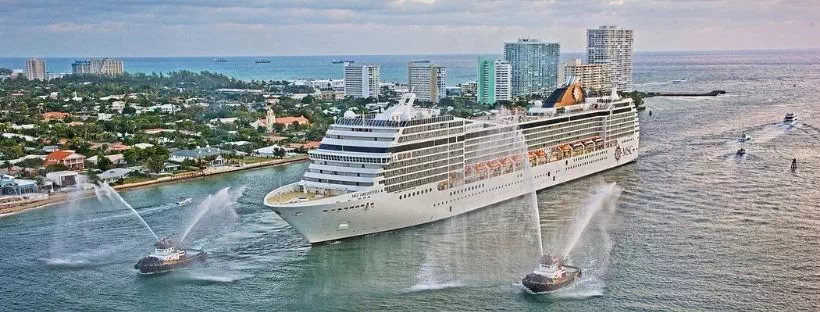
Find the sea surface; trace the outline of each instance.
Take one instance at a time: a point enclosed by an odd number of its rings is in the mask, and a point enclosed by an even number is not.
[[[125,72],[134,73],[167,73],[172,71],[187,70],[196,72],[205,71],[218,72],[241,80],[256,80],[343,79],[343,64],[332,64],[333,61],[351,60],[358,64],[367,64],[380,65],[380,79],[384,82],[407,83],[408,75],[407,68],[408,62],[416,60],[426,60],[447,67],[447,86],[453,86],[468,81],[476,81],[478,57],[492,57],[501,58],[501,55],[460,54],[458,55],[381,55],[333,56],[269,56],[247,57],[133,57],[117,58],[123,60]],[[76,60],[89,58],[63,58],[44,58],[48,72],[61,73],[71,73],[71,64]],[[0,58],[0,68],[24,69],[26,58]],[[581,54],[565,54],[564,58],[582,58]],[[271,63],[255,63],[256,60],[267,60]],[[226,62],[214,62],[216,58],[224,59]]]
[[[561,250],[574,235],[583,212],[603,208],[583,230],[568,259],[586,271],[580,283],[550,295],[531,295],[522,290],[520,279],[534,268],[536,254],[535,229],[529,202],[525,197],[493,205],[475,212],[427,225],[312,246],[260,202],[266,193],[281,184],[296,181],[306,169],[306,163],[216,176],[126,191],[122,195],[160,235],[179,238],[199,213],[203,215],[183,243],[209,251],[207,261],[190,269],[153,277],[139,277],[131,266],[152,250],[153,236],[125,206],[106,197],[79,199],[73,202],[0,218],[0,310],[219,311],[433,311],[639,311],[820,311],[820,140],[820,51],[779,51],[767,52],[662,53],[635,57],[636,89],[652,91],[694,91],[727,90],[726,96],[703,98],[650,98],[641,116],[640,160],[608,171],[538,192],[539,227],[549,251]],[[753,139],[744,145],[747,155],[736,158],[737,140],[743,130]],[[782,123],[784,113],[797,112],[800,121],[791,127]],[[193,204],[179,208],[169,205],[184,196],[194,198]],[[601,201],[613,181],[622,191]],[[788,167],[794,157],[799,167],[793,173]],[[230,194],[241,194],[232,206]]]

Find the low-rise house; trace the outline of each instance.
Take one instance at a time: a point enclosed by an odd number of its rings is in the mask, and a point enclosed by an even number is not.
[[[10,139],[8,138],[13,138],[18,137],[16,138],[21,138],[28,142],[32,142],[36,139],[35,138],[31,136],[18,134],[14,133],[2,133],[2,137],[5,138]]]
[[[216,123],[229,124],[233,124],[239,119],[237,118],[215,118],[210,120],[210,123]]]
[[[147,129],[143,131],[145,134],[154,135],[152,134],[168,133],[172,133],[177,131],[173,129],[164,129],[158,128],[154,128],[152,129]]]
[[[181,110],[174,105],[172,104],[163,104],[161,105],[155,105],[147,108],[146,111],[149,112],[158,112],[168,114],[172,114]]]
[[[19,179],[12,176],[6,175],[2,174],[4,175],[0,175],[0,195],[20,195],[34,193],[38,192],[37,182],[33,180]]]
[[[263,157],[269,157],[267,158],[276,157],[277,155],[277,151],[281,151],[279,155],[284,155],[286,151],[286,150],[278,145],[273,145],[253,150],[254,154]]]
[[[125,168],[115,168],[106,171],[96,176],[99,180],[109,184],[119,181],[128,177],[128,175],[131,171],[131,169]]]
[[[115,143],[114,143],[109,146],[107,151],[110,152],[121,152],[130,149],[130,147],[119,142]]]
[[[169,161],[180,163],[186,160],[207,160],[213,158],[213,160],[209,160],[208,166],[220,166],[224,165],[224,160],[221,156],[229,152],[214,147],[206,147],[204,148],[200,148],[189,150],[177,150],[170,154]]]
[[[61,121],[70,116],[70,114],[61,112],[47,112],[42,114],[42,116],[43,120],[47,122],[53,120],[59,120]]]
[[[320,146],[321,142],[319,141],[309,141],[305,143],[291,143],[289,146],[295,149],[302,150],[311,150],[316,149]]]
[[[12,125],[12,129],[17,130],[28,130],[36,128],[36,125],[32,124],[26,124],[22,125]]]
[[[44,160],[45,156],[37,155],[27,155],[16,159],[10,160],[8,162],[14,165],[15,165],[24,161],[28,159],[34,159],[38,158],[42,160]]]
[[[46,173],[46,179],[52,182],[52,184],[61,187],[70,186],[80,184],[84,181],[84,176],[80,176],[77,172],[73,171],[57,171],[57,172]]]
[[[127,163],[125,159],[123,154],[114,154],[112,155],[105,155],[104,157],[108,159],[116,166],[126,165]],[[98,156],[95,155],[86,159],[86,161],[95,165],[97,164],[98,160]]]
[[[97,120],[104,121],[110,120],[112,119],[114,115],[109,113],[98,113],[97,116]]]
[[[55,145],[51,145],[53,146],[44,146],[40,151],[44,153],[49,153],[60,150],[60,147]]]
[[[282,127],[286,129],[287,128],[291,126],[295,123],[297,123],[301,126],[309,124],[309,120],[302,116],[298,116],[300,117],[279,117],[274,119],[274,123],[277,124],[282,125]]]
[[[120,113],[122,113],[123,109],[125,108],[126,104],[124,101],[113,101],[111,105],[111,110],[116,111]]]
[[[86,157],[73,151],[69,150],[58,150],[48,154],[44,163],[46,167],[50,165],[57,164],[61,164],[72,170],[83,170]]]

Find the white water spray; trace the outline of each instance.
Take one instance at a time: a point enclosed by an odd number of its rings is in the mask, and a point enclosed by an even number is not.
[[[99,200],[104,196],[112,200],[115,200],[120,202],[131,210],[135,216],[139,219],[155,238],[159,242],[159,238],[147,223],[134,208],[117,193],[118,192],[106,183],[100,183],[99,187],[95,186],[95,194]]]
[[[528,156],[528,151],[526,143],[526,139],[520,129],[518,132],[518,137],[520,138],[519,143],[521,143],[523,167],[523,176],[529,191],[529,196],[530,207],[533,214],[532,217],[534,224],[534,228],[539,251],[538,258],[539,260],[544,254],[544,248],[541,230],[540,215],[537,198],[535,182],[532,172],[531,164],[530,164]]]
[[[201,219],[210,211],[214,209],[223,209],[233,217],[237,216],[235,211],[233,210],[233,206],[244,191],[245,187],[243,186],[231,192],[230,187],[226,187],[222,189],[215,194],[210,195],[201,203],[199,205],[193,219],[184,232],[179,241],[181,243]]]
[[[566,244],[559,255],[563,258],[568,256],[580,239],[582,235],[593,218],[598,212],[605,208],[613,211],[622,190],[614,183],[610,183],[598,189],[579,213],[575,221],[569,229]]]

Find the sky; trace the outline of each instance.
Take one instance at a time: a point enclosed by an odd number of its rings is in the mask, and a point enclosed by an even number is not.
[[[0,57],[112,56],[218,56],[436,54],[502,53],[503,43],[525,37],[561,43],[562,52],[582,52],[585,48],[585,29],[605,25],[616,25],[634,30],[636,51],[693,51],[780,49],[820,49],[820,0],[109,0],[0,0]]]

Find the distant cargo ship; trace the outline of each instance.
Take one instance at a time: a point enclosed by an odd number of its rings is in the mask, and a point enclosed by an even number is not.
[[[215,62],[227,62],[227,60],[223,58],[216,58],[212,61]]]
[[[270,62],[272,61],[267,60],[256,60],[255,63],[260,64],[272,63]]]
[[[335,59],[331,62],[334,64],[352,63],[354,63],[354,61],[352,60],[337,60]]]

